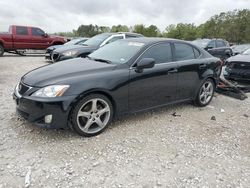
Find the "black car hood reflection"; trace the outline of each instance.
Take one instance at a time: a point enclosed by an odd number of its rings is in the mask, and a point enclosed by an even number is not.
[[[43,87],[48,85],[57,84],[71,84],[67,82],[72,78],[81,77],[87,76],[93,74],[97,74],[101,72],[113,70],[116,66],[115,64],[109,64],[102,62],[95,61],[87,59],[79,58],[75,58],[77,59],[68,60],[58,63],[53,64],[38,68],[29,72],[23,76],[21,80],[24,84],[35,87]]]

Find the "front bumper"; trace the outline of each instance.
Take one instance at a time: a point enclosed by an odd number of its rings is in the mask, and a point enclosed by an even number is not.
[[[46,99],[28,96],[21,96],[15,91],[13,95],[13,99],[15,100],[17,114],[21,115],[22,117],[28,121],[33,123],[40,127],[45,128],[59,129],[60,128],[67,129],[69,128],[68,123],[68,118],[71,107],[72,102],[75,98],[75,96],[68,96],[48,99],[47,97]],[[52,115],[52,121],[49,123],[45,123],[44,119],[46,115]]]

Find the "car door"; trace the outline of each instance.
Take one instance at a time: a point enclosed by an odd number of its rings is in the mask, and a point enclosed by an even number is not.
[[[15,34],[13,35],[14,47],[16,49],[30,49],[32,44],[32,41],[29,30],[28,31],[28,27],[18,26],[15,27],[15,32],[14,32]]]
[[[47,37],[46,36],[44,31],[38,28],[31,28],[32,40],[32,48],[35,49],[43,49],[47,48],[50,44],[51,40]]]
[[[178,64],[178,81],[177,96],[177,100],[183,100],[192,98],[196,91],[197,86],[199,86],[200,82],[200,77],[199,72],[206,68],[206,61],[203,61],[205,60],[199,58],[201,54],[201,52],[196,48],[186,43],[176,42],[174,42],[174,58],[175,60]]]
[[[141,72],[138,72],[136,68],[136,64],[130,68],[129,98],[129,105],[130,111],[138,111],[149,108],[166,104],[172,102],[176,99],[177,79],[177,72],[178,68],[177,63],[173,62],[172,49],[171,44],[166,42],[162,43],[159,43],[152,46],[145,51],[137,61],[138,62],[144,58],[151,58],[155,59],[155,65],[153,68],[145,69]]]

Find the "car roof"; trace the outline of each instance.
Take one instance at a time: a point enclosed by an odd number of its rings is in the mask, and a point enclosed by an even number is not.
[[[100,33],[101,36],[101,34],[106,35],[111,35],[109,36],[114,35],[123,34],[131,36],[139,36],[143,37],[143,35],[141,34],[129,32],[112,32],[110,33]]]
[[[189,44],[190,44],[192,43],[182,40],[175,39],[169,38],[165,38],[149,37],[141,37],[137,38],[134,38],[122,39],[125,40],[133,42],[138,42],[146,44],[151,44],[159,42],[181,42]]]

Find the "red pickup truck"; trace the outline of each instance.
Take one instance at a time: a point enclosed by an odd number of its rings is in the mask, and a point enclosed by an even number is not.
[[[9,27],[9,32],[7,33],[0,33],[0,56],[1,56],[6,52],[14,52],[18,53],[18,50],[24,50],[28,49],[39,50],[45,49],[52,45],[60,45],[65,43],[67,41],[62,37],[54,36],[50,36],[42,30],[39,28],[35,27],[19,26],[13,25]]]

